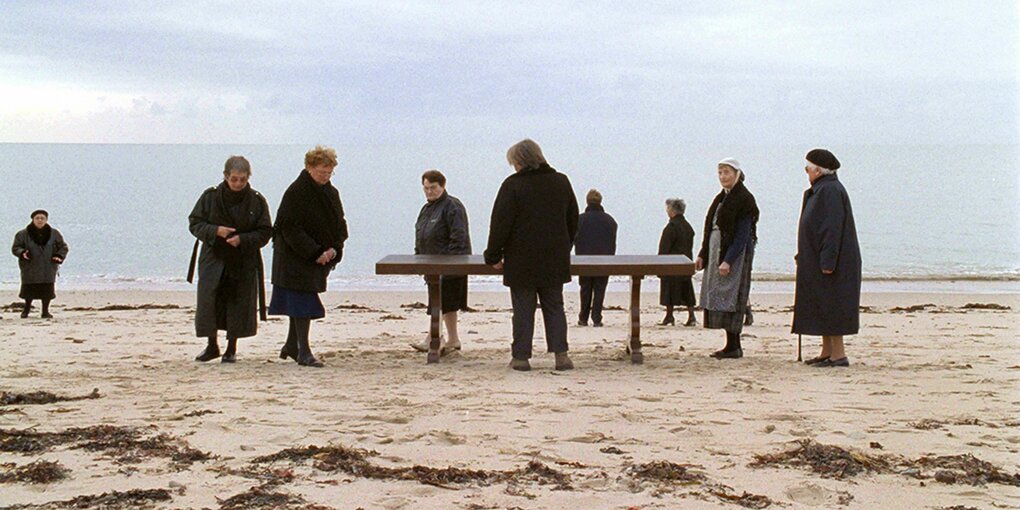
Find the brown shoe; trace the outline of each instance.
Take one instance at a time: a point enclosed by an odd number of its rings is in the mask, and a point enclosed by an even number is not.
[[[566,351],[561,353],[555,353],[555,370],[560,371],[570,370],[574,369],[574,366]]]
[[[526,359],[519,359],[513,358],[509,366],[514,370],[521,371],[530,371],[531,369],[529,361]]]

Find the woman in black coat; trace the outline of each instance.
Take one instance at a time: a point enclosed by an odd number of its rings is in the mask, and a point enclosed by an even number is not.
[[[706,216],[701,250],[696,261],[696,270],[704,270],[701,291],[701,301],[704,312],[704,327],[708,329],[724,329],[726,333],[726,346],[710,355],[718,359],[741,358],[743,354],[740,337],[748,303],[754,252],[757,241],[756,227],[759,217],[759,211],[754,197],[744,185],[744,173],[738,161],[728,157],[717,164],[717,173],[722,190],[714,199]]]
[[[257,331],[257,309],[265,313],[263,264],[260,251],[273,235],[269,206],[264,197],[250,186],[251,166],[243,156],[231,156],[224,164],[224,180],[217,186],[206,190],[198,200],[189,217],[190,231],[196,238],[187,281],[192,282],[196,261],[199,276],[195,322],[196,336],[208,338],[207,348],[195,358],[202,363],[221,356],[217,340],[218,330],[225,330],[228,344],[221,361],[225,363],[235,363],[237,339],[254,336]],[[203,245],[199,254],[199,241]]]
[[[541,303],[548,350],[555,354],[556,370],[570,370],[573,365],[568,355],[567,330],[563,301],[563,285],[570,281],[570,252],[577,232],[579,212],[575,194],[568,178],[548,165],[537,143],[527,138],[510,148],[506,157],[516,172],[504,180],[493,205],[487,249],[483,252],[485,262],[503,272],[503,284],[510,288],[513,312],[513,335],[511,368],[522,371],[530,370],[536,301]]]
[[[695,233],[693,228],[687,221],[684,216],[686,205],[683,200],[676,198],[666,199],[666,213],[669,219],[661,234],[658,250],[658,255],[677,254],[692,257]],[[660,325],[671,325],[676,323],[673,313],[674,307],[683,306],[687,307],[688,318],[684,326],[695,326],[697,322],[694,314],[695,296],[692,278],[688,276],[661,276],[660,281],[660,304],[666,307],[666,314]]]
[[[59,266],[65,261],[68,251],[68,247],[59,231],[48,225],[48,212],[44,210],[37,210],[31,213],[31,221],[26,228],[16,233],[12,247],[12,254],[18,258],[21,280],[19,296],[25,301],[21,317],[28,318],[33,299],[40,299],[42,303],[41,318],[50,319],[49,304],[55,297],[55,283]]]
[[[795,303],[792,333],[822,336],[822,349],[820,355],[805,362],[818,367],[836,366],[847,367],[849,362],[844,349],[843,336],[857,334],[859,330],[859,312],[861,285],[862,261],[851,204],[847,192],[836,176],[840,163],[832,153],[824,149],[814,149],[807,154],[805,167],[811,186],[804,194],[798,233],[798,242]]]
[[[328,275],[342,259],[344,244],[348,237],[348,230],[339,193],[329,181],[337,164],[335,149],[318,146],[305,155],[305,168],[285,192],[278,209],[273,239],[274,253],[272,281],[273,290],[269,313],[275,315],[287,315],[291,319],[287,340],[280,353],[280,359],[293,358],[300,366],[323,367],[322,363],[313,356],[309,343],[310,320],[325,317],[325,310],[317,294],[326,291]]]

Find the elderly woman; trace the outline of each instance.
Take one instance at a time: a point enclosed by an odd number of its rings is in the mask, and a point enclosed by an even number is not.
[[[31,309],[33,300],[38,299],[42,301],[41,318],[50,319],[49,304],[55,297],[55,282],[59,266],[65,261],[68,251],[68,247],[59,231],[48,225],[48,212],[44,210],[37,210],[31,213],[31,221],[26,228],[16,233],[12,247],[12,254],[18,258],[21,277],[21,285],[19,295],[25,302],[20,318],[27,318]]]
[[[799,225],[794,314],[792,333],[823,336],[821,353],[805,363],[818,367],[848,367],[849,362],[844,349],[843,336],[858,333],[862,262],[851,204],[847,192],[835,174],[841,163],[832,153],[824,149],[814,149],[807,153],[805,170],[811,186],[804,194]]]
[[[415,225],[415,254],[458,255],[471,254],[471,247],[467,212],[460,200],[448,194],[446,190],[446,178],[440,171],[432,169],[425,172],[421,177],[426,203],[421,209]],[[467,310],[468,276],[443,276],[440,283],[442,316],[448,335],[448,339],[441,349],[442,353],[461,349],[457,326],[458,310]],[[414,349],[426,353],[429,349],[429,337],[422,342],[410,344]]]
[[[305,168],[285,192],[278,209],[273,239],[274,255],[272,275],[273,290],[269,314],[289,316],[289,333],[280,353],[280,359],[292,358],[301,366],[323,367],[322,363],[312,355],[309,343],[309,333],[311,320],[325,317],[325,310],[318,295],[326,290],[328,275],[342,259],[344,245],[348,237],[348,229],[339,193],[329,181],[338,163],[335,149],[317,146],[305,155]]]
[[[513,313],[513,335],[511,368],[520,371],[530,371],[536,301],[541,303],[548,350],[555,354],[555,370],[568,370],[574,368],[568,354],[567,329],[563,300],[563,285],[570,281],[570,252],[577,232],[579,212],[575,195],[568,177],[549,166],[538,144],[527,138],[508,149],[507,159],[516,172],[504,180],[493,205],[487,249],[484,253],[485,262],[503,273],[503,282],[510,290]]]
[[[196,336],[208,338],[207,348],[194,359],[204,363],[220,356],[217,335],[219,330],[225,330],[228,344],[220,362],[233,363],[236,359],[237,339],[254,336],[257,331],[257,310],[264,312],[264,282],[261,250],[273,235],[269,207],[265,198],[250,186],[251,165],[243,156],[232,156],[225,161],[222,182],[217,186],[207,189],[198,200],[189,217],[190,231],[196,238],[187,281],[192,281],[196,258],[199,277],[195,321]],[[198,250],[199,241],[202,245],[200,256]]]
[[[666,200],[666,213],[669,219],[661,234],[658,250],[658,255],[676,254],[685,255],[689,258],[693,257],[693,246],[695,233],[693,228],[684,217],[686,203],[678,198],[671,198]],[[691,276],[662,276],[660,284],[660,304],[666,307],[666,315],[659,325],[671,325],[676,323],[673,313],[675,306],[683,306],[687,308],[688,317],[685,326],[695,326],[697,322],[694,314],[695,294]]]
[[[745,177],[739,162],[731,157],[718,162],[717,173],[722,190],[714,199],[706,215],[702,246],[696,261],[696,270],[704,270],[701,291],[701,300],[704,311],[704,327],[710,329],[724,329],[726,333],[726,346],[710,355],[718,359],[741,358],[743,354],[740,338],[749,296],[754,249],[757,242],[756,227],[759,217],[759,211],[754,197],[744,185]]]

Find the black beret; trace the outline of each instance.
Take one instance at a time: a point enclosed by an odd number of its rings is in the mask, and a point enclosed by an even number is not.
[[[806,160],[820,167],[832,170],[836,170],[840,168],[840,163],[836,157],[829,151],[825,149],[817,148],[808,152],[806,156]]]
[[[42,214],[48,218],[48,212],[44,210],[40,209],[32,212],[30,218],[34,218],[37,214]]]

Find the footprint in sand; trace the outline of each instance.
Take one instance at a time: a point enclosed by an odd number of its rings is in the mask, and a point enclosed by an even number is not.
[[[787,488],[784,494],[794,502],[809,506],[822,506],[829,507],[844,502],[848,502],[852,497],[848,492],[831,490],[811,482],[801,483]]]

